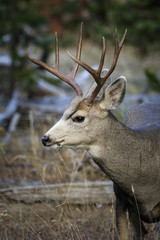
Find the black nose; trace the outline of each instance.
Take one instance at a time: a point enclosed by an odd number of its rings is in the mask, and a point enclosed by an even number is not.
[[[43,136],[41,139],[43,145],[46,146],[47,146],[47,142],[49,141],[49,137],[47,136]]]

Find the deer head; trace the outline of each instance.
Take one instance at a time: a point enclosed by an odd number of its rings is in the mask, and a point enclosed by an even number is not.
[[[74,57],[68,52],[69,56],[75,61],[75,65],[73,71],[71,75],[67,76],[63,74],[59,71],[59,55],[58,38],[56,32],[56,62],[54,67],[51,67],[44,63],[28,56],[29,60],[45,69],[58,77],[67,83],[76,91],[77,95],[72,101],[68,109],[64,113],[62,117],[42,138],[42,142],[44,146],[50,147],[54,147],[58,150],[63,146],[73,148],[79,148],[88,150],[90,147],[97,139],[103,130],[103,123],[107,118],[109,114],[109,110],[113,109],[118,106],[123,100],[125,93],[126,82],[125,77],[122,76],[110,84],[110,75],[114,70],[116,66],[117,61],[124,42],[127,30],[125,32],[119,44],[118,41],[116,29],[115,34],[115,47],[113,59],[110,69],[102,76],[104,60],[106,51],[106,46],[104,36],[103,39],[103,47],[99,66],[96,70],[92,68],[85,63],[80,60],[82,44],[82,24],[81,24],[79,40],[78,44],[76,57]],[[81,89],[77,83],[76,84],[75,78],[79,65],[81,66],[93,76],[95,83],[91,88],[88,94],[84,97]]]

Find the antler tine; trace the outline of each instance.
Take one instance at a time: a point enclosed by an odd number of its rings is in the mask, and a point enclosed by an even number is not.
[[[106,38],[102,37],[103,43],[103,48],[101,56],[101,58],[99,66],[97,70],[97,71],[100,75],[104,64],[104,62],[106,52],[106,48],[105,39]]]
[[[79,65],[81,66],[86,70],[95,78],[95,70],[85,63],[76,58],[71,55],[69,51],[68,50],[68,54],[71,58],[73,60]],[[96,82],[96,79],[95,80]]]
[[[58,70],[59,68],[59,49],[58,36],[57,32],[55,32],[55,43],[56,47],[55,58],[55,66],[52,67]]]
[[[79,85],[76,83],[75,78],[79,65],[80,64],[76,64],[71,75],[67,76],[59,72],[59,50],[58,41],[58,37],[57,33],[55,33],[56,39],[56,45],[55,62],[55,66],[51,67],[47,65],[47,64],[43,62],[30,57],[28,53],[27,56],[27,58],[32,62],[42,67],[48,71],[62,80],[71,86],[76,92],[78,96],[82,96],[83,94],[81,89]],[[77,58],[80,59],[82,43],[82,23],[81,25],[79,41],[77,49]]]
[[[90,67],[90,66],[83,62],[79,59],[72,56],[68,50],[68,52],[69,56],[79,65],[81,66],[92,75],[95,80],[97,84],[99,84],[101,79],[100,76],[103,66],[104,62],[105,55],[106,51],[105,39],[103,36],[102,41],[103,39],[103,47],[101,57],[100,63],[98,69],[94,69]]]
[[[81,23],[80,32],[78,44],[77,46],[76,59],[80,60],[81,55],[82,41],[82,37],[83,27],[83,23]],[[76,74],[78,70],[79,65],[80,64],[76,63],[74,69],[73,67],[73,71],[71,75],[70,76],[71,79],[75,79]]]
[[[105,76],[103,77],[103,81],[105,81],[111,74],[115,68],[117,63],[118,58],[124,42],[127,32],[127,29],[126,29],[124,34],[120,42],[121,43],[118,43],[117,30],[116,28],[115,33],[115,48],[113,60],[112,64],[109,70]]]
[[[126,29],[124,34],[119,44],[119,47],[122,48],[127,32],[127,29]]]

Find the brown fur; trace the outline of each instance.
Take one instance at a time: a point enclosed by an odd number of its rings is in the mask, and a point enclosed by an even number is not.
[[[114,183],[114,189],[116,197],[116,218],[119,240],[126,240],[128,235],[128,219],[134,231],[135,240],[142,239],[147,232],[142,221],[149,222],[160,221],[160,150],[160,105],[150,104],[144,104],[130,110],[125,117],[122,124],[114,117],[110,111],[121,103],[123,99],[126,87],[125,78],[121,77],[107,87],[106,91],[101,99],[88,106],[82,97],[77,97],[71,102],[70,106],[65,112],[61,120],[46,133],[48,141],[48,146],[52,146],[60,148],[65,147],[85,149],[88,153],[101,169]],[[78,116],[83,117],[84,121],[80,122],[72,121]]]

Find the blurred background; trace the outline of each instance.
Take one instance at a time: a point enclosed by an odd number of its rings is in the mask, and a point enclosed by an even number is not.
[[[123,48],[121,52],[117,66],[112,76],[113,80],[121,75],[126,76],[128,85],[125,101],[114,113],[121,121],[125,113],[129,108],[140,103],[151,101],[160,104],[160,2],[156,0],[78,0],[0,0],[0,7],[0,166],[0,188],[5,189],[17,187],[38,186],[60,183],[68,183],[94,181],[106,181],[106,178],[94,163],[82,151],[63,150],[59,153],[45,149],[41,144],[41,138],[44,134],[60,117],[75,95],[74,91],[63,82],[27,60],[26,54],[54,66],[55,58],[55,31],[59,35],[60,58],[60,70],[67,75],[71,72],[74,64],[67,54],[67,50],[75,55],[81,22],[83,22],[83,36],[82,59],[91,66],[98,66],[102,47],[102,36],[106,38],[107,50],[104,68],[109,68],[111,64],[114,50],[114,39],[115,29],[118,28],[118,39],[120,40],[127,27],[128,31]],[[64,203],[60,210],[56,208],[64,199],[50,205],[44,200],[36,205],[35,200],[26,207],[24,199],[17,201],[0,194],[1,199],[0,210],[0,239],[98,239],[106,239],[106,233],[109,239],[113,239],[113,212],[111,207],[106,209],[109,215],[108,221],[100,205],[86,206],[74,209]],[[94,80],[80,67],[76,78],[85,94]],[[148,239],[154,239],[152,234]],[[103,220],[106,225],[101,224]]]
[[[112,43],[114,43],[114,31],[117,27],[120,37],[125,29],[128,29],[127,37],[125,41],[125,45],[134,45],[137,56],[141,58],[142,66],[141,71],[144,71],[144,67],[148,68],[144,73],[148,76],[149,66],[143,66],[143,61],[145,61],[146,55],[152,52],[157,52],[160,48],[160,17],[159,13],[160,7],[160,3],[155,0],[146,0],[142,2],[135,0],[100,0],[82,0],[78,1],[72,0],[46,0],[45,2],[41,0],[10,0],[8,1],[2,0],[0,4],[0,52],[1,56],[0,61],[1,86],[0,93],[6,95],[6,90],[9,99],[15,88],[23,85],[26,91],[31,94],[34,89],[37,79],[34,66],[30,65],[26,59],[26,52],[37,54],[39,59],[48,62],[48,59],[54,50],[54,32],[58,32],[60,40],[60,47],[63,49],[76,45],[80,23],[84,21],[84,37],[85,41],[89,41],[93,44],[94,48],[101,45],[101,37],[103,36]],[[128,55],[132,51],[129,48]],[[55,62],[53,57],[52,62]],[[96,64],[96,58],[94,64]]]

